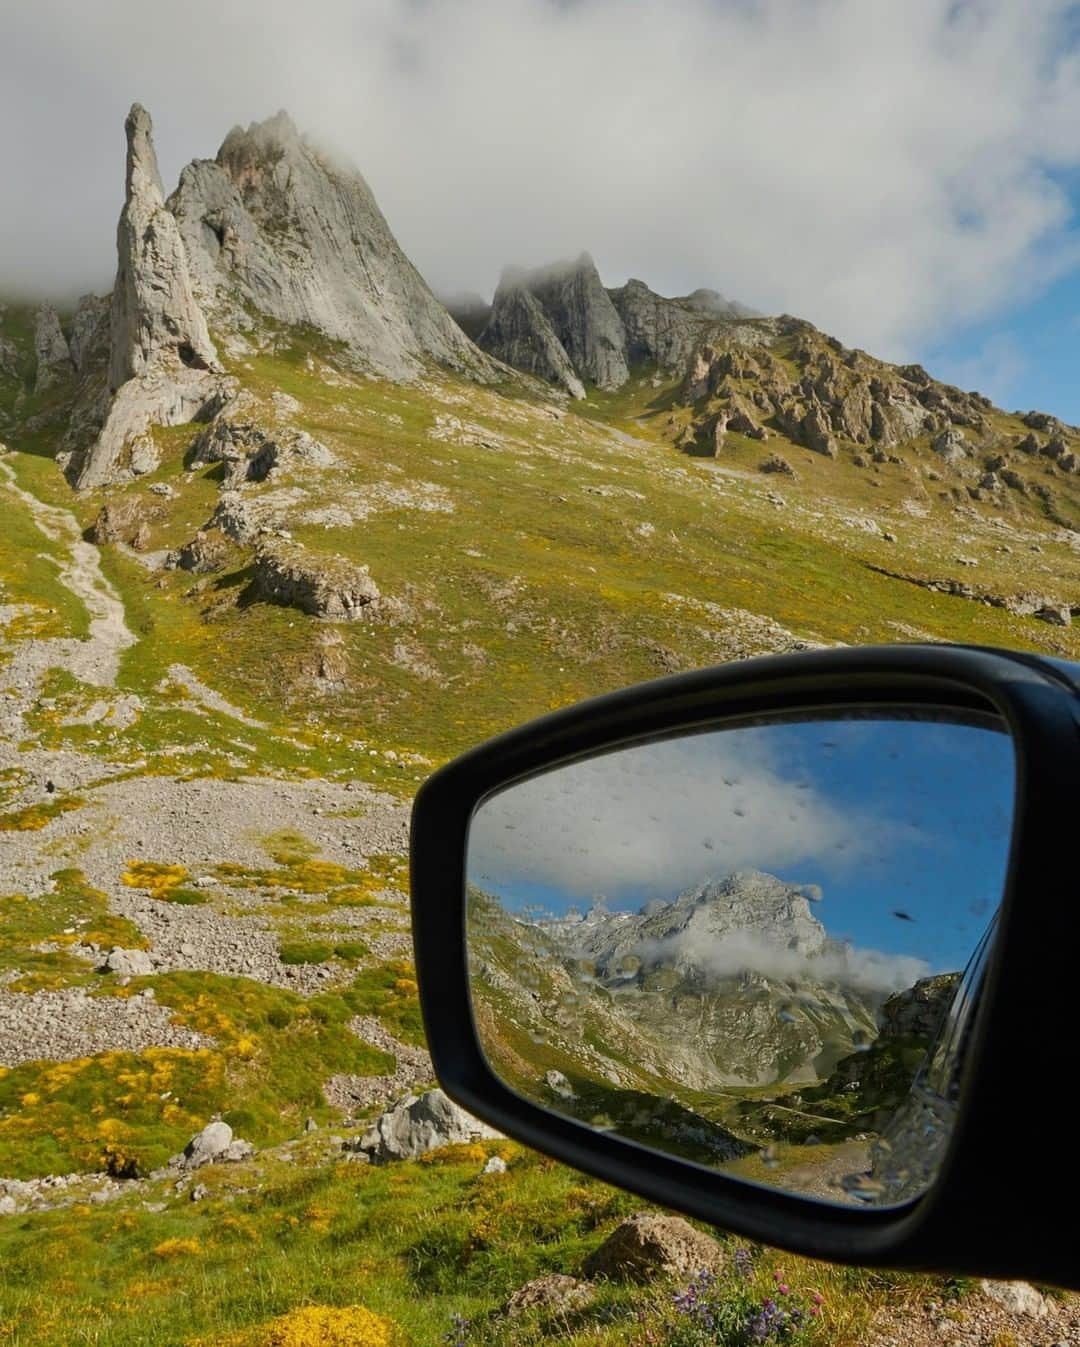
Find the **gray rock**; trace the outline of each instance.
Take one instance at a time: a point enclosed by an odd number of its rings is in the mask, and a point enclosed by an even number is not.
[[[205,1184],[195,1184],[191,1189],[189,1195],[190,1202],[198,1202],[204,1200],[209,1196],[209,1190]]]
[[[110,298],[87,294],[79,299],[69,328],[68,343],[71,359],[77,372],[83,374],[94,360],[107,359],[109,351],[110,321]]]
[[[256,595],[268,601],[293,607],[316,617],[336,621],[358,620],[371,604],[380,598],[380,593],[367,568],[339,557],[320,556],[294,543],[275,541],[260,544],[255,555],[253,584]]]
[[[773,453],[758,465],[759,471],[769,474],[778,474],[794,478],[798,476],[791,464],[778,453]]]
[[[952,427],[948,427],[937,435],[931,443],[932,450],[945,462],[951,465],[956,465],[964,461],[968,456],[967,442],[962,432]]]
[[[583,1266],[584,1276],[620,1281],[644,1282],[658,1276],[688,1277],[706,1269],[716,1272],[723,1263],[723,1252],[717,1241],[700,1232],[680,1217],[645,1212],[637,1214],[621,1222],[603,1244],[588,1257]]]
[[[145,502],[138,495],[117,495],[106,502],[100,510],[90,531],[90,539],[99,546],[117,543],[137,546],[146,540],[151,514]]]
[[[618,313],[602,283],[591,257],[583,252],[575,262],[566,262],[521,275],[519,280],[540,302],[556,334],[579,375],[605,390],[620,388],[629,377],[625,331]]]
[[[575,1097],[575,1093],[565,1074],[555,1069],[551,1069],[544,1075],[544,1082],[550,1090],[566,1099],[571,1099]]]
[[[74,373],[74,367],[68,343],[64,336],[55,310],[50,305],[43,305],[34,314],[34,344],[36,360],[35,392],[41,393]]]
[[[135,103],[126,119],[127,155],[125,200],[117,231],[118,269],[112,298],[109,384],[113,393],[128,381],[152,369],[184,367],[205,370],[218,369],[218,359],[202,312],[194,298],[183,241],[175,217],[164,207],[163,190],[152,138],[152,121],[144,108]]]
[[[260,482],[287,468],[324,469],[333,466],[335,461],[329,449],[305,431],[287,427],[267,427],[260,422],[252,398],[242,393],[194,440],[190,459],[194,464],[220,462],[225,465],[224,490],[231,490],[249,481]]]
[[[150,956],[145,950],[114,948],[105,960],[105,968],[109,971],[122,976],[144,976],[154,973],[154,964]]]
[[[233,552],[231,544],[222,532],[216,529],[204,529],[199,531],[172,556],[168,560],[167,565],[171,568],[175,567],[196,574],[210,574],[218,572],[226,566]]]
[[[521,282],[520,273],[507,271],[500,282],[488,320],[478,338],[479,345],[504,362],[561,387],[575,399],[584,399],[585,389],[540,303]]]
[[[216,1160],[228,1149],[233,1140],[233,1131],[230,1125],[218,1119],[211,1122],[188,1142],[176,1167],[191,1170]]]
[[[984,1279],[980,1283],[980,1289],[990,1298],[1011,1314],[1040,1319],[1046,1317],[1049,1311],[1046,1299],[1031,1285],[1022,1281],[1003,1281]]]
[[[288,325],[307,325],[347,344],[352,354],[376,372],[392,378],[412,378],[431,359],[478,378],[494,378],[498,369],[469,339],[435,297],[399,247],[362,176],[353,168],[302,139],[286,112],[265,121],[229,131],[214,160],[196,160],[182,171],[178,188],[168,201],[185,244],[195,285],[209,311],[225,318],[243,317],[242,305]]]
[[[628,364],[654,363],[664,370],[683,370],[699,341],[720,320],[752,316],[753,311],[725,299],[714,291],[700,290],[685,298],[666,298],[656,293],[643,281],[631,278],[624,286],[607,291],[624,325]]]
[[[505,1174],[508,1168],[506,1161],[497,1155],[493,1155],[488,1158],[483,1167],[481,1172],[486,1175]]]
[[[538,1310],[553,1314],[564,1314],[568,1311],[583,1308],[595,1299],[597,1288],[590,1283],[563,1274],[548,1273],[521,1286],[510,1296],[502,1311],[507,1317],[516,1317],[530,1310]]]
[[[410,1095],[380,1116],[360,1140],[358,1148],[376,1163],[402,1159],[413,1159],[431,1150],[450,1144],[500,1138],[501,1134],[474,1117],[454,1103],[439,1089],[433,1089],[420,1096]]]

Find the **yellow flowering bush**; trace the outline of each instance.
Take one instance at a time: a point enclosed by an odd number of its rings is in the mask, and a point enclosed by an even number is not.
[[[288,1312],[254,1328],[198,1345],[198,1347],[401,1347],[403,1338],[393,1321],[358,1305],[340,1307],[326,1306],[307,1306]]]
[[[152,1250],[154,1256],[163,1260],[178,1257],[196,1255],[201,1254],[201,1247],[197,1239],[175,1237],[164,1240]]]
[[[162,899],[167,898],[172,890],[179,886],[188,875],[187,867],[179,864],[168,864],[136,860],[131,860],[121,877],[122,883],[126,886],[146,891],[153,898]]]

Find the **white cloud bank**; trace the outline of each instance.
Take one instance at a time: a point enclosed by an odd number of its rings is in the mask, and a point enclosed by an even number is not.
[[[838,810],[811,782],[783,776],[772,764],[767,732],[734,730],[639,746],[574,764],[512,787],[481,806],[473,821],[469,842],[469,879],[502,892],[533,883],[555,889],[566,899],[586,899],[600,893],[614,900],[668,899],[695,882],[749,868],[771,872],[810,862],[834,872],[887,854],[898,838],[895,823],[868,808]]]
[[[1075,5],[1056,0],[698,0],[344,0],[231,0],[158,7],[135,0],[37,0],[6,15],[0,54],[0,155],[5,185],[0,221],[0,288],[63,293],[111,284],[114,231],[122,184],[122,118],[134,98],[154,114],[167,180],[192,156],[212,154],[231,123],[263,118],[284,104],[300,124],[346,152],[366,174],[405,248],[436,288],[491,290],[503,262],[535,263],[589,248],[609,284],[638,274],[668,293],[708,284],[767,311],[791,311],[879,354],[897,357],[1034,289],[1077,261],[1066,196],[1057,181],[1080,164],[1080,76]]]

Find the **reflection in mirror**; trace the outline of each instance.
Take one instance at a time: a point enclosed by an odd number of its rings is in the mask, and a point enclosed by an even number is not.
[[[933,1179],[951,1129],[962,1059],[1004,883],[1013,810],[1014,766],[1011,737],[994,717],[905,708],[774,719],[628,747],[535,776],[488,799],[473,816],[468,853],[467,941],[474,1016],[491,1068],[522,1096],[587,1124],[748,1180],[826,1200],[873,1206],[892,1205],[918,1196]]]

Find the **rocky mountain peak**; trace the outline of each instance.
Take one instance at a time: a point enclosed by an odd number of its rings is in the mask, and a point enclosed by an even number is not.
[[[136,102],[125,121],[127,143],[125,197],[117,232],[118,267],[111,312],[110,388],[114,393],[123,383],[155,367],[183,365],[189,368],[216,369],[219,363],[204,316],[193,295],[184,247],[174,218],[165,208],[149,113]]]
[[[268,120],[228,132],[215,160],[196,160],[185,168],[168,205],[179,225],[200,297],[223,325],[251,326],[251,310],[288,325],[305,325],[346,344],[357,362],[388,378],[409,379],[431,360],[475,377],[492,378],[497,370],[453,321],[400,248],[363,177],[353,166],[333,161],[299,133],[287,113],[280,112]]]

